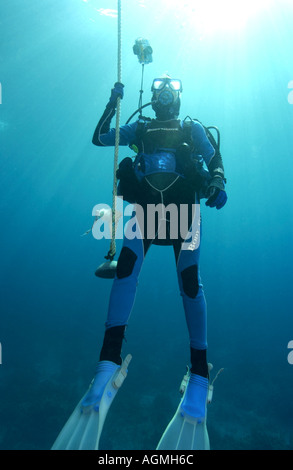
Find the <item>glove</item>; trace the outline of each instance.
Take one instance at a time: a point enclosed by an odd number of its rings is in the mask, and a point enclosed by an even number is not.
[[[208,199],[206,202],[206,206],[212,207],[216,207],[218,210],[220,209],[226,204],[227,200],[227,194],[226,194],[224,182],[222,178],[217,176],[217,177],[212,178],[211,182],[208,188],[207,195]]]
[[[123,99],[124,93],[124,89],[123,91],[124,86],[122,83],[118,82],[116,82],[113,89],[111,91],[111,95],[108,104],[112,106],[110,107],[116,107],[118,98],[119,97],[121,98],[119,99]]]

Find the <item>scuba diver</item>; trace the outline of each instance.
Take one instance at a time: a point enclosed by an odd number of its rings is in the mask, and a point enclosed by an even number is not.
[[[114,389],[108,389],[118,371],[124,368],[121,357],[121,353],[125,332],[134,303],[138,279],[144,259],[152,244],[161,245],[172,245],[176,262],[179,289],[182,299],[190,341],[190,354],[191,366],[184,395],[174,418],[164,434],[158,449],[192,449],[209,447],[205,424],[207,398],[209,383],[209,371],[207,359],[207,307],[199,270],[200,244],[189,244],[186,250],[185,243],[195,231],[190,229],[195,224],[200,226],[197,207],[202,197],[206,198],[206,205],[212,208],[222,209],[227,200],[223,162],[218,148],[210,142],[205,129],[198,120],[178,120],[182,87],[181,80],[166,75],[153,80],[151,104],[156,116],[155,120],[141,117],[135,122],[121,126],[119,145],[136,148],[137,154],[134,162],[128,157],[121,161],[117,174],[120,193],[126,200],[142,208],[142,217],[137,215],[136,226],[141,236],[132,237],[127,228],[118,260],[116,273],[111,292],[103,342],[95,377],[91,387],[79,404],[84,416],[94,410],[105,415],[115,395]],[[94,132],[92,140],[93,144],[100,147],[115,146],[115,129],[111,127],[111,121],[115,114],[118,97],[122,99],[124,95],[124,84],[115,83],[108,104]],[[172,222],[166,211],[162,210],[156,219],[153,235],[148,237],[147,209],[152,205],[167,208],[170,204],[175,205],[180,216],[183,207],[187,208],[188,228],[177,233],[178,237],[172,237]],[[104,415],[98,425],[100,434],[104,419]],[[182,433],[182,423],[186,424],[184,433]],[[165,232],[159,229],[164,222]],[[208,170],[203,171],[203,162]],[[201,432],[201,436],[196,436],[196,432]]]

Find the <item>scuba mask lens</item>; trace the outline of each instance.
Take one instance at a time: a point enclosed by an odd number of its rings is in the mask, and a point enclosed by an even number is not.
[[[166,83],[164,79],[154,79],[152,86],[151,92],[152,91],[156,91],[162,89],[165,85]]]
[[[157,78],[153,80],[153,82],[151,90],[153,92],[158,90],[162,90],[164,87],[168,85],[171,89],[178,92],[182,92],[182,84],[181,80],[177,79],[163,78]]]
[[[175,91],[182,92],[182,84],[180,80],[176,79],[174,79],[170,80],[170,84],[169,82],[171,88]]]

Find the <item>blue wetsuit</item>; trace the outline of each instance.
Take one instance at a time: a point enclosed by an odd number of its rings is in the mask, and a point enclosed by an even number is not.
[[[138,279],[146,253],[151,245],[156,240],[127,237],[127,231],[123,242],[123,246],[118,260],[116,276],[112,287],[106,324],[106,331],[100,360],[111,360],[119,363],[124,330],[128,322],[135,298]],[[185,240],[182,236],[168,243],[173,245],[176,263],[179,288],[183,303],[190,340],[192,372],[206,377],[208,373],[206,357],[207,343],[207,314],[205,298],[199,272],[200,243],[192,249],[181,249]],[[192,122],[191,129],[191,137],[197,151],[203,158],[211,174],[214,169],[219,170],[219,161],[213,162],[215,151],[208,139],[202,125],[198,122]],[[188,189],[184,184],[184,178],[181,179],[169,189],[158,192],[158,196],[164,196],[164,203],[174,203],[178,205],[188,202],[190,208],[194,204],[196,194]],[[93,144],[100,146],[115,146],[115,129],[110,129],[109,123],[115,111],[107,108],[97,127],[93,137]],[[120,145],[130,145],[136,141],[138,121],[134,123],[120,127]],[[144,202],[157,202],[151,187],[145,184]],[[184,197],[186,188],[188,195]]]

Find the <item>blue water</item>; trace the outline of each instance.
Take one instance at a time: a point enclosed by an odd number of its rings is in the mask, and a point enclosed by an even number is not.
[[[117,76],[117,5],[115,0],[10,0],[0,5],[1,56],[0,61],[1,102],[0,107],[1,312],[0,419],[0,449],[49,449],[92,378],[102,342],[111,281],[98,279],[93,274],[109,248],[109,241],[80,236],[92,225],[92,207],[99,203],[111,204],[113,164],[113,149],[100,149],[91,145],[91,137]],[[292,32],[293,6],[286,0],[272,1],[250,13],[243,25],[224,0],[220,11],[210,0],[202,13],[198,1],[124,0],[122,4],[122,78],[125,88],[121,119],[122,124],[138,106],[141,68],[131,49],[137,36],[147,36],[154,50],[154,62],[145,67],[144,103],[151,98],[150,86],[152,79],[166,71],[183,81],[181,117],[188,115],[220,128],[229,200],[221,212],[202,207],[203,227],[201,272],[208,304],[209,361],[214,364],[214,370],[225,369],[215,384],[214,400],[208,410],[208,425],[212,449],[293,449],[293,366],[288,363],[288,342],[293,339],[292,297],[292,270],[293,208],[292,204],[293,158],[292,126],[293,106],[288,83],[293,80]],[[178,389],[189,359],[188,339],[183,310],[178,290],[172,248],[152,247],[145,261],[123,352],[133,354],[128,376],[110,411],[101,441],[101,449],[154,449],[180,398]],[[123,148],[119,158],[129,155],[129,149]]]

